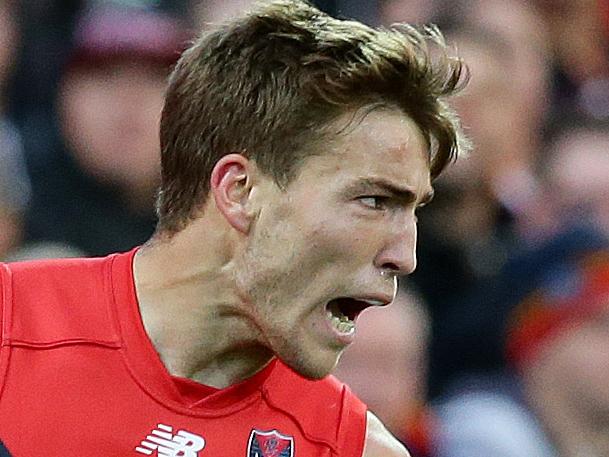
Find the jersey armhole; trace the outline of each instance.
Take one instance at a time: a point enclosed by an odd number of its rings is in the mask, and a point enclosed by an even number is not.
[[[338,433],[338,447],[340,456],[353,457],[362,457],[363,455],[367,429],[367,406],[345,385],[343,388],[343,402],[341,416]]]
[[[12,312],[12,290],[11,292],[12,278],[11,271],[8,264],[0,263],[0,401],[1,399],[6,377],[8,369],[9,358],[11,347],[9,343],[11,318]]]

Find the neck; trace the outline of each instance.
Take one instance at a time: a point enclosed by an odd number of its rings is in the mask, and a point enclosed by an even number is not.
[[[235,278],[235,264],[230,247],[236,244],[232,233],[212,229],[196,221],[170,239],[146,245],[137,253],[134,263],[135,284],[144,327],[167,369],[173,375],[192,379],[217,388],[224,388],[249,377],[264,367],[272,359],[272,352],[261,344],[262,339],[257,328],[248,313],[247,301],[239,293]]]

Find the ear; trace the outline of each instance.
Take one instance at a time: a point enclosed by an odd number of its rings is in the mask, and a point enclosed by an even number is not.
[[[211,177],[211,190],[217,207],[232,227],[243,233],[248,233],[250,226],[252,217],[248,211],[248,201],[252,185],[252,179],[253,169],[252,164],[247,158],[240,154],[233,153],[222,157],[215,165]]]

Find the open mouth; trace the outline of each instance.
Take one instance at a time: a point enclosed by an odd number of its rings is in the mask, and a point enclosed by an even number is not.
[[[355,330],[355,322],[359,314],[368,307],[373,306],[373,304],[368,302],[348,297],[341,297],[331,300],[326,306],[326,313],[332,325],[339,333],[346,334],[352,334]]]

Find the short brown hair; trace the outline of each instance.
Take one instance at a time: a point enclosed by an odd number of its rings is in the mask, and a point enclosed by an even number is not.
[[[459,90],[466,81],[466,68],[460,59],[448,56],[442,35],[435,27],[427,27],[420,30],[408,25],[401,25],[388,29],[374,29],[358,22],[332,18],[302,0],[276,0],[264,3],[245,16],[225,24],[199,38],[182,56],[171,75],[161,122],[162,180],[158,201],[159,231],[175,233],[193,219],[206,200],[210,187],[210,176],[215,163],[227,153],[239,152],[254,160],[259,168],[283,187],[294,177],[303,158],[313,153],[312,141],[323,136],[323,128],[347,111],[377,104],[398,108],[411,117],[422,130],[430,146],[432,177],[436,177],[459,152],[467,147],[458,119],[445,100]],[[434,59],[428,46],[431,42],[440,51]]]

